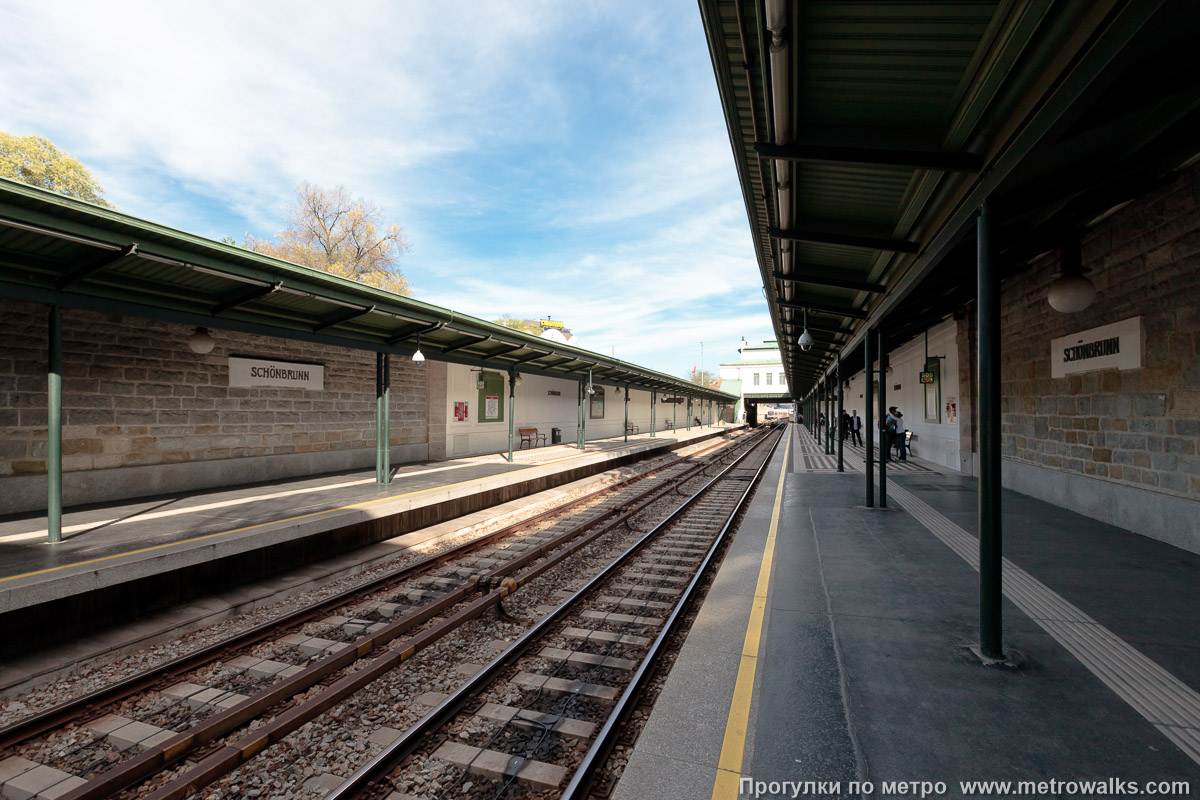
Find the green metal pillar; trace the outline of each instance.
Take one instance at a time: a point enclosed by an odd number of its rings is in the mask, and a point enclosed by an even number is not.
[[[692,418],[692,401],[690,397],[687,400],[687,409],[686,430],[690,433]]]
[[[508,460],[511,464],[514,459],[514,429],[516,374],[515,368],[511,368],[509,376],[509,400],[508,423]]]
[[[874,421],[874,410],[873,361],[871,349],[871,331],[867,331],[863,343],[864,351],[865,405],[865,417],[863,427],[865,450],[866,500],[866,507],[870,508],[874,507],[874,444],[875,440]]]
[[[383,393],[383,353],[377,353],[376,366],[376,408],[375,412],[376,442],[376,481],[378,485],[384,483],[383,474]]]
[[[672,402],[672,432],[677,431],[677,412],[678,402]],[[674,400],[680,399],[676,396]]]
[[[978,324],[977,345],[978,376],[977,380],[979,447],[980,463],[978,521],[980,556],[980,646],[984,657],[1003,659],[1002,624],[1002,526],[1001,503],[1001,365],[1000,274],[996,260],[994,221],[989,203],[985,202],[981,207],[977,225],[977,320]]]
[[[656,439],[656,411],[658,402],[657,395],[657,390],[652,390],[651,395],[651,437]]]
[[[879,467],[879,508],[887,508],[887,489],[886,480],[887,462],[890,457],[890,450],[888,437],[886,431],[886,420],[887,408],[886,401],[887,357],[884,332],[881,327],[877,332],[879,401],[880,413],[880,444]]]
[[[62,310],[56,305],[50,307],[48,338],[48,378],[47,389],[48,443],[47,450],[47,521],[48,539],[51,544],[61,542],[62,490]]]
[[[383,363],[383,402],[382,449],[382,475],[384,484],[390,484],[391,477],[390,460],[390,354],[384,354]]]
[[[584,405],[586,401],[586,395],[585,386],[581,381],[579,385],[579,402],[578,413],[577,436],[577,449],[583,450],[585,446],[585,414]]]
[[[624,390],[624,441],[628,443],[629,425],[629,388],[627,384]]]
[[[835,379],[837,382],[837,419],[836,428],[838,432],[837,453],[838,472],[844,472],[844,440],[847,432],[841,429],[844,407],[844,399],[841,372],[841,358],[839,353],[836,366]]]
[[[822,429],[819,418],[821,412],[823,400],[823,391],[822,386],[818,385],[815,396],[815,402],[814,417],[816,424],[817,431],[816,432],[817,444],[823,446]]]

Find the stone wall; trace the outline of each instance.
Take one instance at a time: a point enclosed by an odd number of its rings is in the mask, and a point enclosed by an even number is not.
[[[67,309],[63,312],[63,467],[68,488],[70,473],[219,461],[230,482],[359,466],[347,452],[374,448],[375,353],[213,329],[216,347],[204,356],[189,351],[190,327],[136,318]],[[45,473],[46,437],[46,371],[47,309],[43,306],[5,300],[0,305],[0,417],[0,498],[6,482]],[[404,359],[392,358],[391,443],[402,451],[424,456],[428,436],[425,368]],[[237,355],[322,363],[325,367],[325,390],[228,386],[228,356]],[[229,466],[243,461],[261,464],[285,458],[291,466],[285,470],[259,468],[243,476]],[[79,502],[67,491],[63,500]]]
[[[1200,499],[1200,239],[1200,171],[1194,168],[1183,173],[1173,185],[1141,198],[1098,225],[1082,242],[1083,263],[1100,294],[1085,311],[1068,315],[1052,311],[1046,299],[1048,287],[1058,274],[1057,254],[1046,256],[1027,272],[1005,283],[1003,291],[1003,445],[1006,458],[1185,498]],[[1141,369],[1096,371],[1051,379],[1050,340],[1135,316],[1143,317],[1144,353]]]

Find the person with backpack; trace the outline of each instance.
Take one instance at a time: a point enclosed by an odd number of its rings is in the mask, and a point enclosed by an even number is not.
[[[894,422],[894,437],[898,452],[898,461],[907,461],[906,434],[906,429],[903,418],[903,414],[898,408],[894,408],[891,415]]]

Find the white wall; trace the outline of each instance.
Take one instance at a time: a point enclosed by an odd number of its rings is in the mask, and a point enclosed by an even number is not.
[[[479,422],[477,379],[479,373],[466,365],[448,364],[444,404],[446,417],[445,454],[447,458],[508,451],[508,391],[506,374],[503,400],[504,422]],[[578,381],[525,374],[516,392],[516,410],[514,422],[514,446],[519,446],[520,438],[515,432],[518,428],[533,427],[546,435],[548,444],[552,427],[562,428],[562,443],[574,443],[577,439],[578,411]],[[596,385],[605,388],[604,419],[585,419],[586,440],[619,437],[624,433],[624,389],[597,380]],[[650,431],[651,393],[644,390],[630,389],[629,420],[644,433]],[[665,430],[672,417],[672,404],[661,402],[662,392],[656,414],[656,430]],[[464,421],[455,420],[454,412],[455,402],[468,402],[468,418]],[[676,417],[679,428],[686,427],[686,404],[679,404]],[[559,391],[559,396],[549,395],[550,391]],[[697,404],[695,415],[700,416]]]
[[[925,340],[923,334],[889,352],[889,372],[886,387],[886,405],[898,407],[904,415],[906,427],[914,432],[913,451],[917,457],[959,470],[959,427],[957,421],[948,420],[946,404],[952,398],[958,403],[957,414],[964,414],[958,389],[958,370],[955,321],[951,319],[929,328],[929,357],[942,356],[940,374],[941,384],[940,423],[925,423],[925,386],[920,383],[919,376],[925,365]],[[851,378],[850,387],[844,395],[844,408],[848,413],[857,408],[860,416],[865,418],[865,380],[861,372]],[[877,360],[873,371],[877,374]],[[900,390],[894,388],[898,383]]]

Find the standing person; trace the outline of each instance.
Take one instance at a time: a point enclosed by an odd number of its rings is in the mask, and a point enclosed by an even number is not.
[[[895,440],[896,421],[894,414],[897,407],[893,406],[888,408],[888,413],[881,424],[882,431],[881,444],[881,460],[886,461],[890,460],[890,452]]]
[[[844,441],[849,433],[850,427],[850,415],[843,410],[841,416],[839,423],[839,435],[840,441]]]
[[[905,427],[902,413],[898,408],[893,411],[893,418],[895,422],[895,428],[894,435],[898,452],[898,457],[900,461],[907,461]]]
[[[857,414],[856,408],[850,417],[848,425],[851,437],[851,441],[861,447],[863,443],[861,435],[862,420]]]

